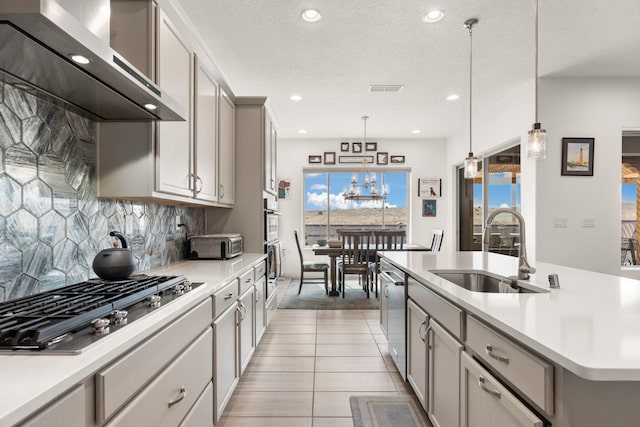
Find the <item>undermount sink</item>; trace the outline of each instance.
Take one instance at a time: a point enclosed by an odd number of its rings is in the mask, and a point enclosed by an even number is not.
[[[483,271],[439,270],[430,272],[456,285],[468,290],[476,292],[495,293],[537,293],[548,292],[544,289],[528,286],[519,285],[515,280]]]

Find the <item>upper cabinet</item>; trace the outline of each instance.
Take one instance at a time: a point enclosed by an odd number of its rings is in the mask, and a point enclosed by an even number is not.
[[[265,156],[265,175],[264,190],[275,195],[277,192],[276,174],[277,170],[277,132],[276,127],[268,112],[265,112],[265,144],[264,148]]]
[[[167,1],[167,10],[150,1],[116,2],[112,13],[127,15],[123,29],[114,28],[113,18],[111,32],[119,35],[116,48],[121,55],[139,57],[139,51],[148,50],[140,59],[140,65],[159,86],[188,111],[188,120],[178,122],[140,123],[98,123],[97,193],[99,197],[144,201],[154,201],[158,203],[230,207],[234,204],[235,118],[233,97],[222,90],[219,74],[188,24],[181,19],[181,15]],[[152,36],[136,34],[152,30]],[[141,30],[135,30],[136,16]]]

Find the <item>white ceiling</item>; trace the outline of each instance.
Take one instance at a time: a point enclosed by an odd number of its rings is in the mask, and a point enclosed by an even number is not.
[[[475,100],[532,81],[534,73],[534,0],[177,0],[203,37],[231,89],[238,96],[268,96],[277,116],[280,138],[354,138],[362,136],[362,114],[371,116],[367,124],[367,139],[447,137],[464,125],[467,116],[469,35],[462,25],[467,18],[479,18],[479,25],[473,30],[474,60],[473,80]],[[640,0],[540,0],[540,77],[640,77]],[[369,84],[401,84],[406,87],[399,93],[368,93]],[[420,18],[433,8],[444,9],[446,18],[436,24],[425,24]],[[316,23],[305,23],[300,17],[301,10],[314,7],[322,12],[323,19]],[[458,93],[462,98],[454,103],[444,100],[451,93]],[[293,94],[302,95],[303,101],[295,102],[288,99]],[[411,134],[412,129],[421,129],[420,135]],[[298,134],[299,129],[307,129],[307,135]]]

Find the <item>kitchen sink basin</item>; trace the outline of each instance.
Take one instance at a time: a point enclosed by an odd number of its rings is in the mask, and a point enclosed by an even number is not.
[[[434,274],[456,285],[468,290],[476,292],[495,293],[534,293],[547,292],[544,289],[521,285],[513,279],[508,278],[483,271],[472,271],[450,270],[448,271],[430,271]]]

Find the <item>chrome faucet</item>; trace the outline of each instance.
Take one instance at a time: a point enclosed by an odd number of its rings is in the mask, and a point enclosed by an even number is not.
[[[519,238],[520,242],[518,268],[517,280],[528,280],[530,277],[530,273],[535,273],[535,268],[530,266],[527,260],[526,252],[525,223],[523,216],[517,211],[511,208],[498,208],[490,213],[487,218],[484,236],[484,242],[487,246],[487,251],[491,237],[490,227],[491,223],[496,216],[503,213],[508,213],[513,215],[519,222]]]

